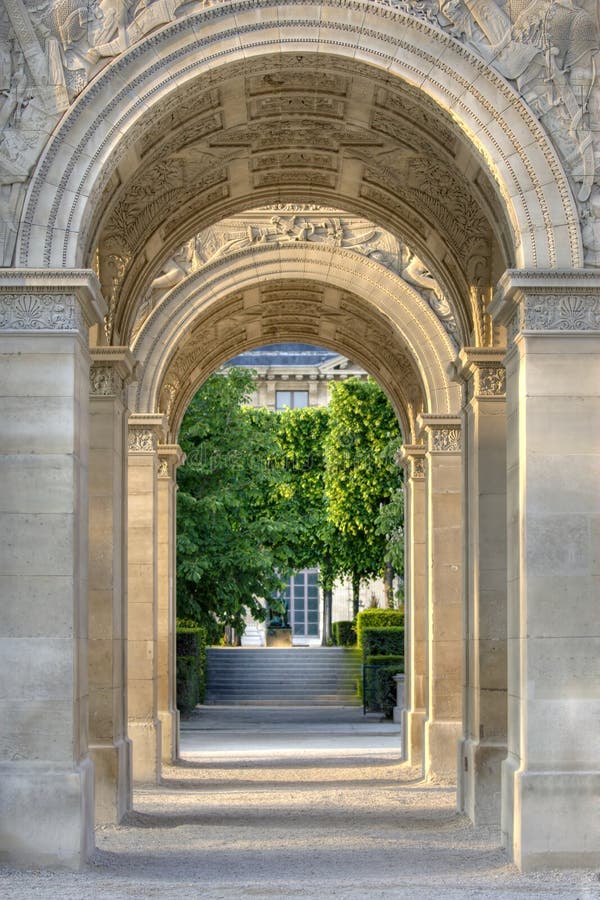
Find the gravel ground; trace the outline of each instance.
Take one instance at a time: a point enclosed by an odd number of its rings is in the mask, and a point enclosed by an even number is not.
[[[134,811],[123,825],[98,828],[96,855],[83,873],[14,872],[0,869],[0,896],[17,900],[60,898],[67,900],[153,898],[176,900],[247,898],[409,898],[413,900],[521,900],[552,897],[561,900],[600,900],[600,881],[596,872],[519,874],[501,851],[496,830],[473,827],[455,811],[455,792],[447,787],[423,783],[417,772],[400,763],[397,751],[377,750],[377,741],[390,735],[380,725],[362,724],[370,733],[368,752],[352,747],[342,754],[322,746],[324,718],[309,722],[307,711],[278,724],[257,714],[267,742],[269,733],[287,734],[290,744],[312,727],[320,742],[314,751],[306,741],[297,753],[243,755],[244,737],[253,727],[251,713],[239,724],[239,755],[232,754],[230,743],[234,727],[230,713],[225,722],[213,711],[202,721],[197,717],[184,724],[183,746],[196,747],[196,754],[165,770],[162,785],[136,791]],[[344,729],[353,736],[360,719],[341,720],[330,713],[333,746],[344,749]],[[227,753],[214,751],[219,732],[226,733]],[[202,732],[211,732],[210,750],[202,750]]]

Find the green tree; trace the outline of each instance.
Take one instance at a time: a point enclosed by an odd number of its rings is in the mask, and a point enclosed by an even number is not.
[[[350,379],[333,385],[329,411],[329,428],[325,444],[325,482],[329,518],[339,535],[336,548],[336,568],[352,578],[354,614],[358,613],[358,592],[362,580],[383,575],[388,548],[388,530],[382,530],[381,519],[383,509],[388,506],[400,487],[401,475],[393,457],[393,448],[398,446],[400,435],[396,416],[384,393],[374,381]]]
[[[278,468],[271,464],[278,453],[273,418],[264,410],[244,409],[254,387],[252,372],[232,367],[226,375],[213,374],[194,397],[184,418],[180,433],[180,443],[187,456],[186,464],[178,471],[178,511],[177,570],[178,616],[192,619],[210,629],[210,639],[215,640],[225,624],[241,630],[246,610],[259,620],[264,618],[264,610],[258,598],[270,596],[280,585],[280,575],[290,558],[296,523],[283,518],[270,501]]]
[[[329,426],[328,408],[314,407],[283,411],[276,414],[277,440],[280,451],[279,463],[283,468],[283,475],[276,487],[278,507],[282,517],[297,524],[291,543],[292,556],[289,561],[290,571],[318,566],[323,594],[323,638],[325,642],[331,638],[331,612],[333,583],[342,570],[337,567],[339,533],[329,518],[325,484],[325,447]]]

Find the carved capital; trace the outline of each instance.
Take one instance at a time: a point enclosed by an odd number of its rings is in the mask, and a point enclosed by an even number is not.
[[[506,372],[504,364],[505,348],[471,348],[467,347],[462,350],[451,368],[451,376],[453,380],[462,384],[464,389],[464,398],[467,404],[473,397],[497,398],[504,399],[506,392]]]
[[[139,426],[130,426],[128,433],[128,448],[129,452],[155,452],[157,448],[157,434],[151,429]]]
[[[426,435],[428,452],[460,453],[462,448],[461,429],[460,417],[454,416],[421,414],[418,418],[419,434]]]
[[[176,469],[185,462],[186,456],[182,451],[178,444],[159,444],[158,449],[159,464],[158,469],[158,474],[159,478],[174,478]]]
[[[519,334],[542,334],[555,335],[564,333],[587,335],[600,332],[600,274],[591,270],[556,271],[546,272],[533,270],[520,272],[510,270],[502,277],[490,309],[494,320],[507,328],[507,341],[510,345]]]
[[[420,444],[414,445],[403,445],[398,452],[397,457],[397,462],[405,467],[407,477],[414,481],[420,481],[424,480],[426,472],[426,449],[424,445]]]
[[[90,374],[90,396],[95,397],[112,397],[117,398],[124,402],[124,389],[134,377],[137,366],[128,347],[95,347],[90,352],[91,359]]]
[[[134,414],[129,417],[128,442],[128,449],[130,453],[156,453],[159,442],[166,436],[166,424],[165,417],[159,414]]]

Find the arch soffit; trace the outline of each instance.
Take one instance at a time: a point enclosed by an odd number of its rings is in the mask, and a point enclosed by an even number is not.
[[[390,394],[394,393],[393,381],[401,384],[403,403],[441,414],[455,412],[459,407],[458,386],[449,381],[447,368],[457,352],[443,326],[425,300],[390,269],[344,249],[305,245],[252,247],[200,269],[166,295],[148,317],[137,336],[133,349],[143,371],[132,399],[135,412],[157,411],[168,372],[178,352],[188,352],[190,339],[198,348],[198,355],[208,355],[209,345],[216,340],[217,348],[211,358],[210,370],[240,352],[260,330],[257,346],[275,339],[265,324],[268,303],[279,302],[278,323],[291,339],[322,343],[357,360],[378,379]],[[311,285],[319,287],[321,298],[297,297],[299,308],[293,311],[293,290],[310,290]],[[231,321],[234,333],[228,336],[217,328],[219,321]],[[292,337],[293,325],[302,330],[303,337]],[[279,291],[279,298],[267,297],[269,290]],[[223,304],[237,298],[227,312]],[[264,285],[263,297],[259,297],[258,285]]]
[[[97,76],[67,113],[39,162],[28,192],[19,236],[17,260],[21,266],[85,266],[87,230],[101,195],[119,164],[127,169],[127,152],[144,128],[144,117],[151,115],[156,103],[195,76],[209,74],[222,63],[246,64],[251,57],[275,53],[334,54],[341,59],[359,60],[412,86],[432,98],[458,125],[491,172],[518,237],[514,265],[525,267],[578,267],[583,264],[577,211],[565,174],[541,126],[505,80],[468,49],[443,32],[405,13],[372,3],[347,3],[346,22],[339,21],[340,4],[333,0],[304,3],[301,23],[291,15],[296,8],[264,0],[259,3],[241,3],[217,7],[175,21],[124,53]]]

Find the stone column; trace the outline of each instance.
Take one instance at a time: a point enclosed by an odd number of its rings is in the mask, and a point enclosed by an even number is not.
[[[465,386],[463,417],[464,473],[466,536],[464,544],[464,569],[465,605],[463,693],[464,730],[459,763],[459,808],[469,816],[475,824],[498,824],[500,820],[500,798],[501,766],[507,754],[506,627],[506,417],[504,349],[490,348],[465,348],[460,354],[456,369]]]
[[[427,441],[426,466],[426,520],[428,679],[428,712],[424,732],[424,769],[427,778],[455,783],[456,777],[458,742],[462,733],[462,520],[462,479],[460,418],[451,416],[421,415],[418,424]]]
[[[427,715],[428,688],[427,671],[427,617],[426,594],[425,467],[425,445],[404,445],[400,452],[400,459],[405,463],[405,514],[404,518],[405,544],[405,707],[402,719],[403,758],[412,766],[423,768],[423,739],[424,725]]]
[[[129,417],[128,465],[128,732],[133,744],[133,780],[138,783],[157,782],[160,777],[162,746],[160,721],[158,717],[158,655],[157,650],[158,628],[158,533],[157,522],[158,506],[157,477],[158,461],[157,446],[165,431],[165,417],[159,414],[136,414]]]
[[[81,270],[10,270],[0,274],[0,617],[0,861],[8,865],[80,867],[93,847],[94,802],[93,765],[88,754],[88,605],[89,327],[101,322],[105,307],[93,272]]]
[[[506,844],[520,869],[596,865],[600,856],[599,799],[600,793],[600,274],[589,271],[510,271],[504,274],[491,308],[496,322],[507,326],[507,351],[508,663],[508,756],[502,771],[502,828]]]
[[[186,458],[178,445],[161,444],[158,448],[159,459],[158,478],[158,606],[157,617],[158,689],[158,716],[161,723],[162,741],[162,761],[170,765],[177,757],[178,748],[179,716],[176,697],[176,493],[176,469]]]
[[[133,359],[127,347],[98,347],[91,351],[90,388],[90,447],[89,638],[89,707],[90,755],[94,763],[95,777],[96,823],[119,822],[131,806],[131,743],[127,737],[126,674],[127,629],[126,624],[127,534],[127,411],[124,399],[124,389],[133,372]]]

